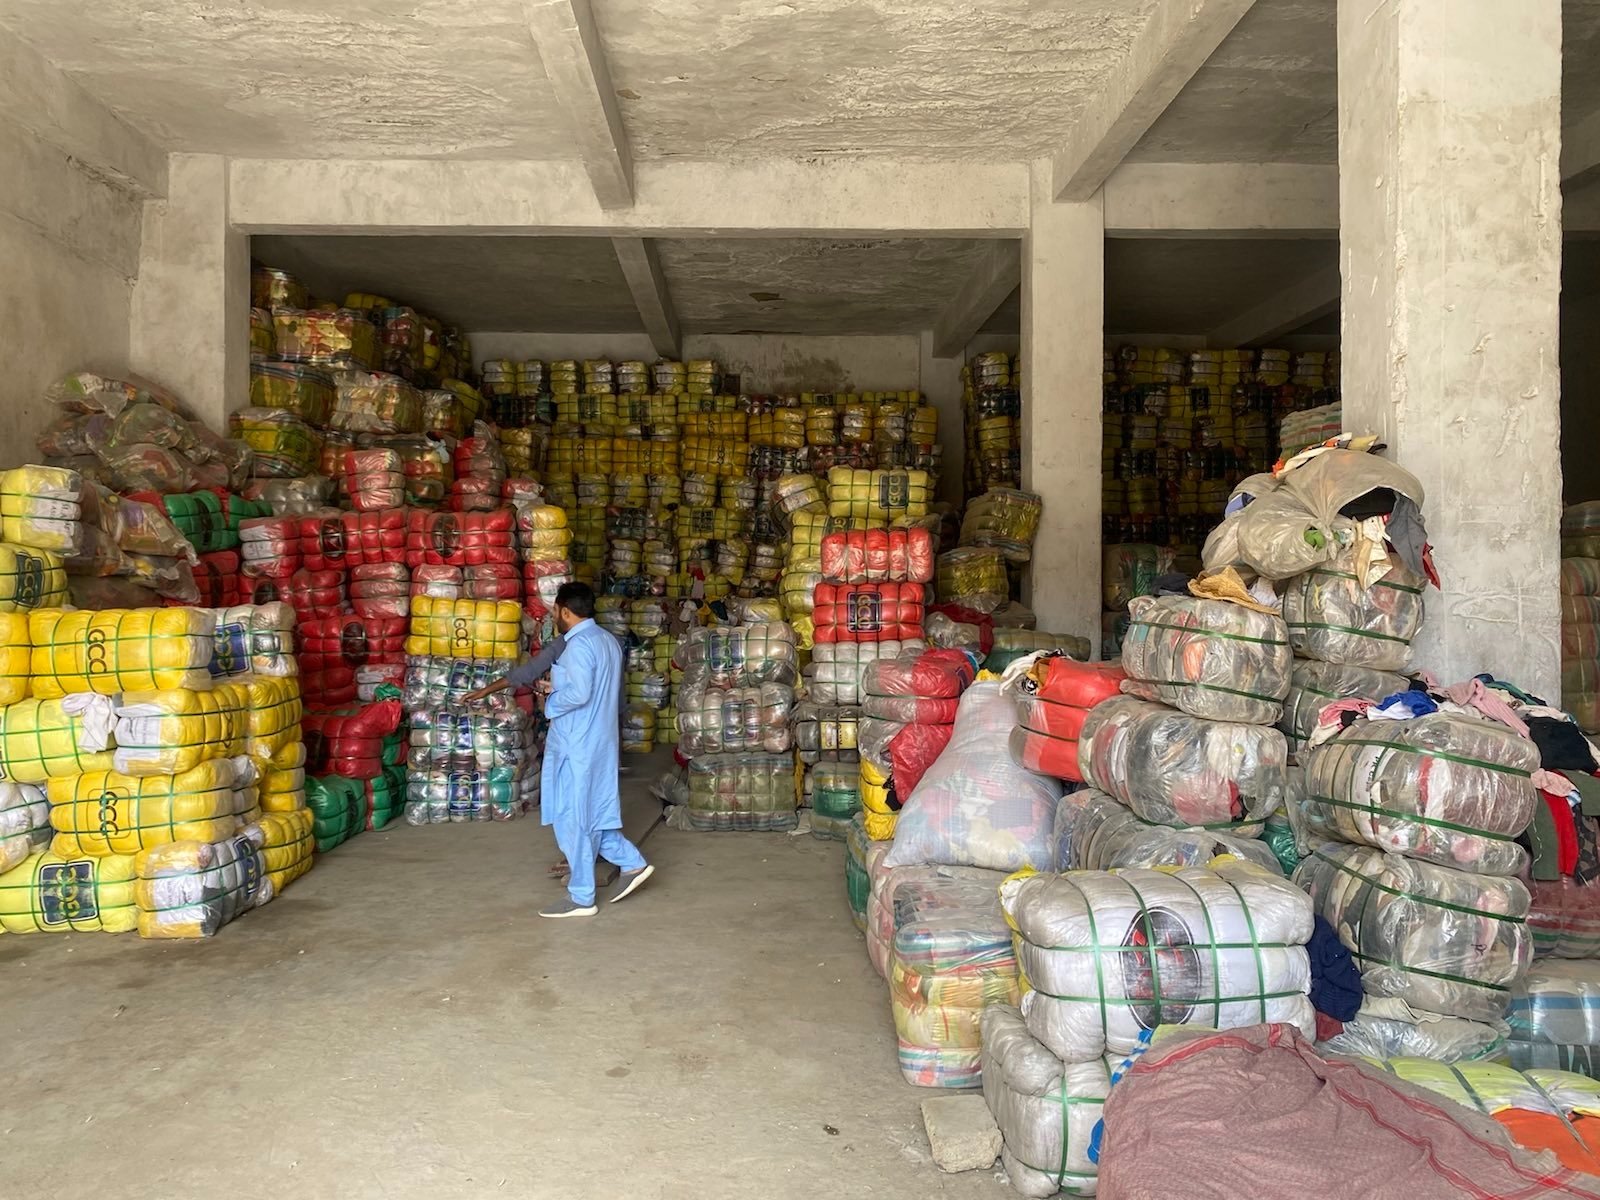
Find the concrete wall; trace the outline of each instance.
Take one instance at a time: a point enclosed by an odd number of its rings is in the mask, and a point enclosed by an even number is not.
[[[12,467],[35,457],[34,438],[54,414],[41,396],[50,382],[69,371],[86,368],[116,373],[128,371],[130,297],[140,255],[141,198],[85,169],[81,162],[0,116],[0,216],[0,261],[4,267],[0,298],[0,327],[10,351],[4,372],[0,370],[0,466]]]

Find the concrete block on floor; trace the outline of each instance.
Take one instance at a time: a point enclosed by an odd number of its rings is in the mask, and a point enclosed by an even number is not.
[[[941,1170],[952,1173],[987,1169],[993,1165],[1002,1148],[1002,1136],[980,1093],[966,1093],[931,1098],[922,1102],[921,1109],[934,1161]]]

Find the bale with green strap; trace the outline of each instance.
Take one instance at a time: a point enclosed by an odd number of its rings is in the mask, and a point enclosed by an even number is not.
[[[1071,861],[1057,864],[1062,870],[1107,870],[1126,867],[1204,866],[1219,855],[1229,854],[1253,861],[1278,875],[1284,873],[1271,847],[1259,840],[1218,830],[1180,829],[1149,823],[1104,792],[1089,788],[1064,796],[1058,805],[1056,823],[1058,847],[1067,846]]]
[[[1025,1196],[1045,1198],[1059,1192],[1087,1196],[1095,1194],[1098,1168],[1089,1151],[1111,1081],[1104,1060],[1065,1065],[1030,1033],[1019,1010],[1009,1005],[992,1005],[983,1011],[981,1060],[984,1098],[1003,1136],[1002,1162],[1012,1186]]]
[[[1359,720],[1306,755],[1304,826],[1312,835],[1364,845],[1479,874],[1517,874],[1528,855],[1514,840],[1528,826],[1538,799],[1530,777],[1541,763],[1535,745],[1506,726],[1473,716],[1440,712],[1405,721]]]
[[[318,853],[326,853],[361,831],[366,825],[366,802],[363,782],[336,775],[326,775],[306,779],[306,801],[314,817],[313,832],[315,848]]]
[[[260,826],[250,825],[233,837],[209,843],[190,841],[175,842],[142,851],[136,858],[135,900],[138,906],[138,928],[141,938],[207,938],[248,909],[272,900],[275,886],[267,876],[261,847],[264,839]]]
[[[1287,766],[1287,742],[1278,730],[1262,725],[1203,720],[1165,706],[1129,696],[1118,696],[1094,706],[1083,721],[1078,741],[1078,765],[1084,781],[1129,806],[1144,821],[1181,828],[1218,827],[1245,837],[1259,836],[1264,819],[1284,803]]]
[[[1346,548],[1329,562],[1286,581],[1281,588],[1284,618],[1296,656],[1384,671],[1401,671],[1409,665],[1411,641],[1421,627],[1424,613],[1423,589],[1427,580],[1409,570],[1392,551],[1386,574],[1365,587],[1358,576],[1353,548]]]
[[[1338,932],[1360,970],[1366,995],[1400,999],[1414,1009],[1481,1022],[1501,1021],[1507,1012],[1512,986],[1526,973],[1533,950],[1525,921],[1530,901],[1526,887],[1515,878],[1471,874],[1359,846],[1324,842],[1296,870],[1294,881],[1309,892],[1318,913]]]
[[[1125,690],[1148,699],[1171,704],[1196,717],[1211,720],[1270,725],[1279,720],[1290,685],[1292,653],[1283,619],[1275,613],[1263,613],[1234,603],[1188,596],[1136,597],[1130,604],[1130,625],[1122,641],[1122,664],[1131,679]]]
[[[1022,1009],[1029,1031],[1064,1062],[1090,1062],[1108,1053],[1126,1054],[1159,1025],[1195,1024],[1222,1029],[1267,1022],[1291,1023],[1312,1037],[1316,1018],[1309,999],[1310,967],[1305,947],[1314,926],[1311,899],[1287,881],[1244,859],[1223,859],[1211,867],[1012,876],[1000,886],[1001,904],[1018,937],[1017,948],[1025,983]]]
[[[1290,688],[1277,728],[1286,735],[1290,756],[1297,757],[1304,754],[1321,712],[1326,705],[1342,699],[1360,698],[1378,701],[1407,689],[1409,685],[1405,677],[1388,671],[1297,658],[1294,662]]]

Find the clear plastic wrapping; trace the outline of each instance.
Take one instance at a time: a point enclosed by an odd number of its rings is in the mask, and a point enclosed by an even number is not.
[[[807,669],[807,681],[811,698],[819,703],[859,706],[863,699],[861,684],[865,670],[880,658],[891,658],[922,649],[922,643],[914,639],[871,642],[834,642],[819,644],[813,648],[811,665]]]
[[[793,630],[784,622],[760,622],[747,626],[694,627],[680,639],[674,662],[684,671],[684,688],[747,686],[768,683],[794,684],[798,678],[797,652]]]
[[[904,802],[896,828],[896,845],[888,860],[890,866],[936,863],[1012,871],[1027,867],[1049,869],[1053,862],[1052,837],[1055,805],[1062,791],[1058,781],[1023,770],[1009,757],[1008,737],[1015,720],[1015,703],[998,682],[974,683],[961,698],[951,742]]]
[[[988,547],[961,547],[939,554],[937,561],[937,592],[941,600],[985,614],[992,613],[1010,598],[1010,586],[1003,553],[997,549]]]
[[[697,757],[690,762],[688,814],[692,828],[703,830],[785,831],[797,826],[794,763],[791,754],[727,754]]]
[[[1139,597],[1130,602],[1130,625],[1122,641],[1122,664],[1131,679],[1125,691],[1173,705],[1199,718],[1270,725],[1279,719],[1290,684],[1292,653],[1282,617],[1222,601],[1183,596]]]
[[[1305,827],[1312,833],[1482,874],[1513,874],[1527,862],[1527,852],[1513,841],[1529,824],[1538,798],[1530,777],[1540,767],[1537,747],[1504,725],[1466,715],[1436,713],[1405,721],[1360,720],[1305,755],[1306,782]]]
[[[0,782],[0,876],[10,871],[33,854],[44,850],[49,844],[52,834],[49,818],[49,806],[44,790],[34,785],[4,780]]]
[[[1014,562],[1028,562],[1037,532],[1042,510],[1042,499],[1038,495],[1010,488],[993,488],[968,502],[961,524],[960,545],[993,547],[1001,550],[1007,559]]]
[[[1321,711],[1326,705],[1342,699],[1361,698],[1376,702],[1407,689],[1409,685],[1403,676],[1369,668],[1302,659],[1295,659],[1289,693],[1283,705],[1283,715],[1276,725],[1287,737],[1291,756],[1298,758],[1305,752],[1307,742],[1316,728]]]
[[[207,938],[244,912],[268,901],[275,895],[273,881],[266,875],[261,850],[264,833],[252,824],[233,837],[212,842],[182,841],[142,851],[136,858],[135,900],[138,906],[138,931],[143,938]]]
[[[1395,553],[1389,552],[1389,570],[1382,578],[1363,588],[1356,573],[1353,550],[1344,549],[1330,562],[1284,582],[1280,588],[1284,617],[1295,653],[1301,657],[1386,671],[1402,671],[1410,661],[1410,644],[1423,622],[1425,579],[1406,568]]]
[[[1519,1069],[1557,1068],[1576,1071],[1592,1077],[1600,1059],[1600,964],[1593,961],[1537,962],[1512,990],[1507,1020],[1510,1028],[1507,1050],[1511,1065]]]
[[[407,775],[404,819],[408,824],[419,825],[514,819],[526,812],[523,790],[512,768],[498,768],[487,771],[410,770]]]
[[[1305,947],[1313,929],[1312,901],[1288,881],[1242,859],[1222,859],[1209,868],[1146,869],[1012,877],[1000,886],[1001,903],[1018,937],[1019,963],[1033,990],[1024,995],[1021,1007],[1029,1031],[1064,1062],[1090,1062],[1107,1053],[1131,1053],[1157,1025],[1200,1025],[1221,1029],[1270,1022],[1291,1023],[1310,1039],[1316,1020],[1308,995],[1312,975]]]
[[[1530,902],[1527,889],[1515,878],[1471,874],[1360,846],[1324,842],[1295,871],[1295,882],[1308,891],[1317,909],[1350,948],[1368,995],[1401,999],[1415,1009],[1482,1022],[1504,1018],[1512,985],[1526,972],[1533,949],[1524,923]]]
[[[1285,798],[1287,750],[1283,734],[1267,726],[1203,720],[1151,702],[1123,695],[1098,704],[1083,721],[1079,742],[1079,768],[1084,781],[1120,800],[1145,821],[1182,828],[1212,828],[1245,836],[1257,836],[1266,817],[1280,808]]]
[[[678,697],[679,752],[689,758],[741,751],[763,751],[776,754],[792,749],[793,742],[788,720],[794,704],[794,688],[783,684],[770,683],[753,686],[728,688],[712,687],[702,689],[685,685]]]
[[[1104,793],[1091,788],[1064,795],[1057,808],[1056,824],[1057,870],[1106,870],[1127,867],[1205,866],[1219,855],[1231,854],[1254,862],[1278,876],[1283,871],[1269,846],[1260,841],[1219,832],[1194,829],[1181,829],[1145,822],[1124,805]]]

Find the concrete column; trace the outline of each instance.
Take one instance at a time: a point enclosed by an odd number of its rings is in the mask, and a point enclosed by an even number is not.
[[[170,388],[213,428],[224,429],[228,413],[247,404],[249,384],[249,237],[230,228],[228,213],[228,163],[218,155],[173,155],[170,160],[168,196],[145,203],[139,273],[133,292],[130,329],[130,358],[134,372]]]
[[[1428,612],[1412,661],[1451,682],[1487,670],[1555,701],[1559,698],[1558,536],[1561,495],[1557,342],[1561,244],[1560,150],[1561,0],[1441,5],[1438,0],[1338,0],[1338,47],[1344,428],[1382,433],[1392,458],[1419,476],[1427,492],[1424,512],[1444,588],[1428,594]]]
[[[942,456],[939,499],[959,506],[962,498],[965,445],[962,408],[961,358],[944,358],[934,355],[934,331],[923,330],[919,340],[919,387],[928,403],[937,410],[939,422],[939,443],[942,448]]]
[[[1097,647],[1101,612],[1101,427],[1104,290],[1104,229],[1101,196],[1082,203],[1053,203],[1049,163],[1035,163],[1031,183],[1031,224],[1023,239],[1021,300],[1022,418],[1021,438],[1023,487],[1044,497],[1043,515],[1029,573],[1028,602],[1037,613],[1039,629],[1085,636]]]

